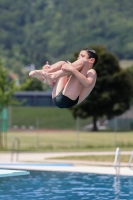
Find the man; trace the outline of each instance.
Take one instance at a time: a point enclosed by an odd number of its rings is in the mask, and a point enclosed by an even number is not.
[[[96,72],[92,67],[96,64],[98,60],[98,56],[96,52],[94,50],[90,49],[84,49],[82,50],[81,50],[77,59],[75,62],[71,63],[69,61],[65,62],[64,61],[60,61],[50,66],[48,64],[44,66],[43,70],[39,70],[31,71],[29,74],[29,76],[36,78],[42,81],[45,81],[46,84],[51,85],[53,86],[52,97],[53,100],[57,107],[62,108],[69,108],[77,104],[80,104],[90,93],[94,87],[96,82],[96,76],[97,78]]]

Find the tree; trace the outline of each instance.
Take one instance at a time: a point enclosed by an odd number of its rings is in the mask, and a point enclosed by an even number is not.
[[[20,90],[25,91],[42,91],[43,90],[43,86],[42,82],[37,80],[37,79],[28,78],[24,81],[26,82],[24,83],[20,86]]]
[[[13,103],[13,101],[12,96],[15,90],[15,85],[14,81],[9,81],[8,73],[6,69],[5,70],[4,65],[0,60],[0,114],[2,110],[2,109]],[[2,140],[1,131],[0,134],[0,147],[2,147]]]
[[[19,75],[20,82],[22,80],[25,72],[25,67],[31,63],[35,64],[36,68],[40,69],[48,59],[49,63],[54,63],[59,60],[68,60],[73,52],[83,47],[87,43],[102,44],[106,45],[109,50],[113,52],[122,59],[133,59],[132,51],[133,47],[132,37],[133,33],[133,20],[132,16],[133,10],[132,1],[123,0],[119,1],[114,0],[108,1],[98,1],[100,0],[90,1],[86,0],[80,1],[75,0],[71,1],[51,0],[40,0],[36,1],[30,0],[27,1],[17,0],[14,4],[12,0],[1,0],[0,3],[0,57],[6,60],[5,66]],[[71,8],[72,12],[69,12]]]
[[[13,101],[12,96],[16,88],[15,83],[14,81],[10,81],[10,79],[9,79],[7,70],[5,69],[3,64],[0,60],[0,111],[1,111],[3,107],[7,107],[9,105],[13,103]]]
[[[127,70],[130,74],[132,81],[133,79],[133,65],[131,65],[131,66],[127,68]],[[133,102],[133,92],[132,94],[132,104]]]
[[[25,91],[44,91],[49,89],[51,87],[34,78],[28,78],[24,81],[26,82],[22,84],[18,89],[18,90]]]
[[[82,118],[86,118],[92,116],[93,118],[93,130],[97,132],[97,127],[96,123],[99,117],[105,116],[109,119],[117,115],[121,114],[128,109],[129,109],[133,90],[133,86],[131,77],[129,72],[120,68],[119,63],[116,57],[112,54],[107,51],[104,47],[100,46],[95,46],[97,47],[91,47],[96,50],[99,56],[99,60],[96,66],[94,67],[97,73],[97,81],[95,86],[92,92],[81,104],[74,107],[70,109],[72,113],[75,118],[78,116]],[[77,53],[74,54],[77,55]]]

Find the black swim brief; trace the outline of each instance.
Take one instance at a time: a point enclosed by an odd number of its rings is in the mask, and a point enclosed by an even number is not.
[[[62,90],[63,91],[62,89],[60,93],[59,91],[59,94],[54,98],[53,99],[54,102],[57,107],[62,108],[68,108],[72,107],[78,103],[79,98],[78,96],[76,100],[72,100],[66,96],[62,94]]]

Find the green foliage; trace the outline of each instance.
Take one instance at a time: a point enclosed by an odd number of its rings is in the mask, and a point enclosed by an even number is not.
[[[16,106],[12,107],[12,125],[18,125],[20,128],[23,124],[24,125],[28,128],[30,126],[36,126],[36,120],[38,117],[39,121],[39,129],[51,129],[55,130],[64,129],[75,130],[75,121],[72,116],[68,109],[63,109],[63,110],[56,107],[38,107],[20,106]],[[81,119],[81,121],[81,126],[83,123]],[[87,119],[86,122],[87,124]]]
[[[57,0],[42,0],[34,1],[30,0],[24,1],[18,0],[13,3],[12,0],[0,0],[0,11],[1,15],[0,20],[0,28],[1,32],[0,39],[0,57],[4,59],[7,68],[12,70],[20,75],[21,82],[23,81],[23,77],[27,73],[24,67],[31,63],[35,64],[36,68],[40,68],[48,59],[50,63],[60,60],[69,60],[74,52],[88,45],[105,45],[111,53],[112,52],[122,59],[133,59],[132,53],[133,45],[132,37],[133,33],[133,20],[132,16],[133,10],[132,1],[123,0],[119,1],[112,0],[102,1],[97,0],[93,1],[84,0],[80,1],[75,0],[71,1],[69,0],[65,1]]]
[[[18,87],[17,88],[18,91],[44,91],[49,90],[52,88],[50,86],[34,78],[29,77],[25,79],[23,84],[22,84]]]
[[[7,107],[8,105],[12,104],[13,100],[12,101],[12,96],[15,90],[15,85],[14,81],[10,81],[7,75],[7,71],[4,67],[3,63],[0,60],[0,112],[3,107]]]
[[[43,91],[43,83],[42,82],[37,80],[38,79],[33,78],[35,79],[31,78],[27,78],[29,79],[26,79],[25,83],[24,83],[20,86],[20,90],[23,91]]]
[[[98,117],[101,117],[105,115],[109,118],[113,117],[113,116],[122,114],[125,111],[129,108],[131,102],[132,94],[133,90],[132,79],[128,70],[124,70],[119,67],[119,64],[117,58],[112,54],[108,52],[105,48],[99,46],[97,47],[91,47],[93,48],[97,51],[99,56],[99,60],[96,66],[94,67],[97,73],[97,81],[95,86],[92,92],[80,105],[76,106],[71,109],[72,112],[74,117],[78,116],[82,118],[87,118],[85,117],[93,116],[94,120],[96,121]]]
[[[131,67],[127,68],[128,73],[130,74],[130,78],[132,81],[132,88],[133,86],[133,64]],[[133,90],[132,92],[132,104],[133,102]]]

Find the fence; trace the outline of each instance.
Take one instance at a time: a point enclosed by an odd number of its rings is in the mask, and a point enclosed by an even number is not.
[[[110,130],[114,130],[115,128],[115,130],[128,131],[133,130],[133,118],[118,118],[116,117],[108,121],[108,125],[107,126]]]
[[[3,108],[0,114],[0,131],[2,132],[6,132],[8,127],[8,119],[7,108]]]

